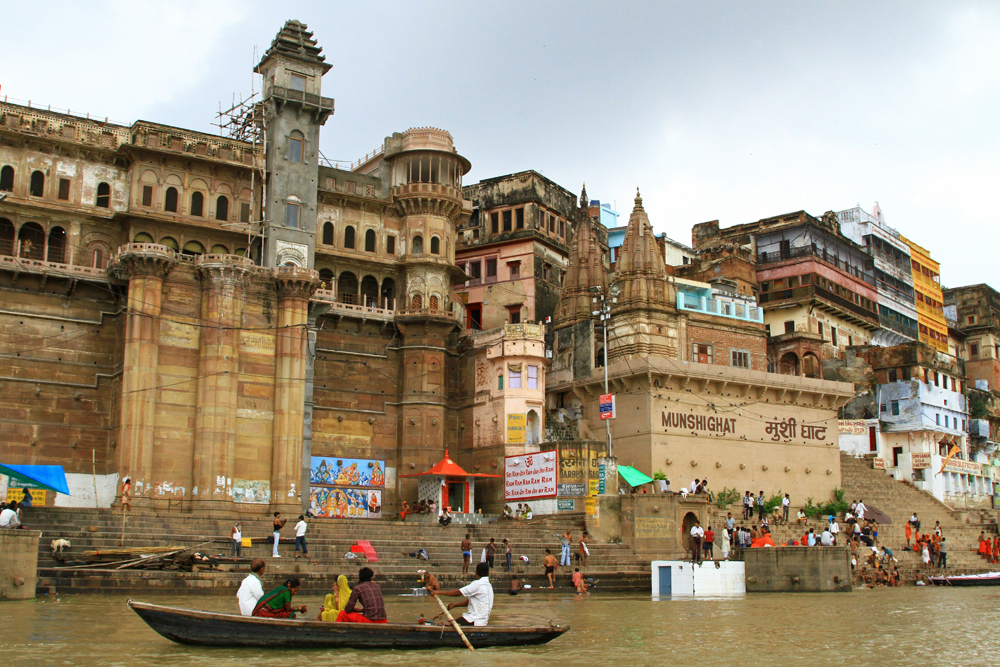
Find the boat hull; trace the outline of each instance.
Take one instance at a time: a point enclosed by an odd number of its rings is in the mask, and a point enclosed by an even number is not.
[[[174,608],[129,601],[128,605],[155,631],[171,641],[188,645],[230,647],[291,648],[414,649],[423,649],[447,647],[466,648],[452,627],[385,624],[334,623],[308,620],[269,619]],[[543,644],[553,640],[569,630],[569,626],[537,627],[462,627],[474,648]]]
[[[974,577],[976,576],[966,577],[958,576],[956,577],[930,577],[931,581],[936,585],[965,586],[1000,586],[1000,576],[992,577]]]

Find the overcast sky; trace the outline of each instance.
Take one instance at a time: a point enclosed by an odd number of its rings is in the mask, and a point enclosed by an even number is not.
[[[336,99],[336,112],[323,129],[321,150],[330,159],[353,160],[381,145],[384,136],[410,127],[435,126],[451,131],[458,149],[474,166],[465,183],[533,168],[576,194],[585,180],[589,196],[614,203],[626,221],[638,185],[654,228],[688,244],[692,224],[718,218],[723,227],[802,209],[812,214],[880,203],[887,223],[932,251],[947,286],[987,282],[1000,289],[998,207],[990,193],[999,191],[1000,3],[976,2],[605,2],[326,2],[319,3],[191,2],[7,3],[0,78],[3,95],[130,123],[138,118],[210,132],[219,105],[251,90],[251,68],[288,17],[308,23],[333,69],[324,77],[324,94]]]

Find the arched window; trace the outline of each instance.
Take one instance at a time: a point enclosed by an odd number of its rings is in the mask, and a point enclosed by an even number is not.
[[[175,251],[180,250],[177,242],[174,238],[170,237],[164,237],[160,239],[159,244],[169,248]]]
[[[332,270],[328,268],[324,268],[319,270],[319,276],[322,283],[321,288],[327,290],[332,289],[334,278],[334,274]]]
[[[326,222],[323,226],[322,243],[325,245],[334,245],[334,225],[330,222]]]
[[[380,307],[390,309],[395,309],[395,285],[394,280],[390,278],[386,278],[382,283],[381,290],[381,298]]]
[[[56,226],[51,229],[48,238],[47,261],[55,263],[65,263],[66,232],[62,227]]]
[[[211,247],[210,254],[222,254],[224,255],[229,254],[228,248],[225,246],[220,244],[216,244]]]
[[[355,249],[355,230],[353,226],[347,226],[345,230],[344,241],[344,248]]]
[[[440,254],[440,239],[436,236],[432,236],[430,246],[430,250],[431,254]]]
[[[376,252],[376,235],[374,231],[370,229],[366,231],[365,238],[365,252]]]
[[[92,268],[101,269],[105,269],[104,262],[104,251],[100,248],[95,248],[93,251],[93,263]]]
[[[215,217],[216,220],[224,221],[228,221],[228,210],[229,202],[227,197],[223,196],[219,196],[217,199]]]
[[[379,289],[377,280],[373,276],[369,275],[364,277],[360,285],[361,301],[362,305],[369,307],[378,307],[378,293]]]
[[[413,237],[412,250],[412,254],[423,254],[423,241],[422,236],[418,236]]]
[[[204,197],[202,193],[197,191],[192,194],[191,198],[190,215],[200,217],[204,216],[203,215]]]
[[[8,219],[0,218],[0,255],[12,256],[14,252],[15,229],[12,223]]]
[[[177,212],[178,208],[178,192],[176,188],[172,187],[168,187],[165,194],[164,206],[164,210],[168,212]]]
[[[438,310],[439,306],[439,299],[437,295],[431,295],[429,303],[429,308],[432,310]]]
[[[108,208],[110,207],[110,187],[108,183],[103,182],[98,184],[97,190],[96,205],[97,207]]]
[[[33,196],[39,197],[43,196],[44,190],[44,183],[45,179],[44,174],[40,171],[34,171],[31,176],[30,183],[29,193]]]
[[[422,296],[419,294],[414,294],[411,300],[411,309],[418,310],[422,309]]]
[[[12,166],[6,165],[0,169],[0,191],[4,191],[9,192],[13,191],[14,180],[15,172]]]
[[[147,233],[140,232],[136,234],[133,240],[133,243],[155,243],[153,237]]]
[[[204,254],[204,246],[200,243],[196,241],[189,241],[183,246],[182,254],[187,255],[199,255]]]

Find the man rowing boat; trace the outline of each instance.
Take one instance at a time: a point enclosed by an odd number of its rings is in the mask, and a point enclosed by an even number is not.
[[[446,591],[436,591],[428,585],[427,590],[430,595],[441,595],[455,597],[465,596],[466,600],[446,605],[449,610],[459,607],[467,607],[469,610],[456,619],[457,624],[464,626],[487,626],[492,609],[494,597],[494,591],[489,579],[490,569],[488,563],[482,562],[476,565],[476,574],[479,578],[461,589]]]

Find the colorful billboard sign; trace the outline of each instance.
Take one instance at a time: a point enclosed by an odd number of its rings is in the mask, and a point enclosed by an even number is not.
[[[551,498],[557,496],[558,453],[554,451],[546,451],[505,457],[504,493],[506,501],[514,501],[541,498]]]
[[[385,486],[384,461],[375,460],[313,456],[311,460],[310,485],[353,486],[360,486],[381,487]]]
[[[526,414],[511,414],[507,415],[507,444],[524,444],[526,441]]]

